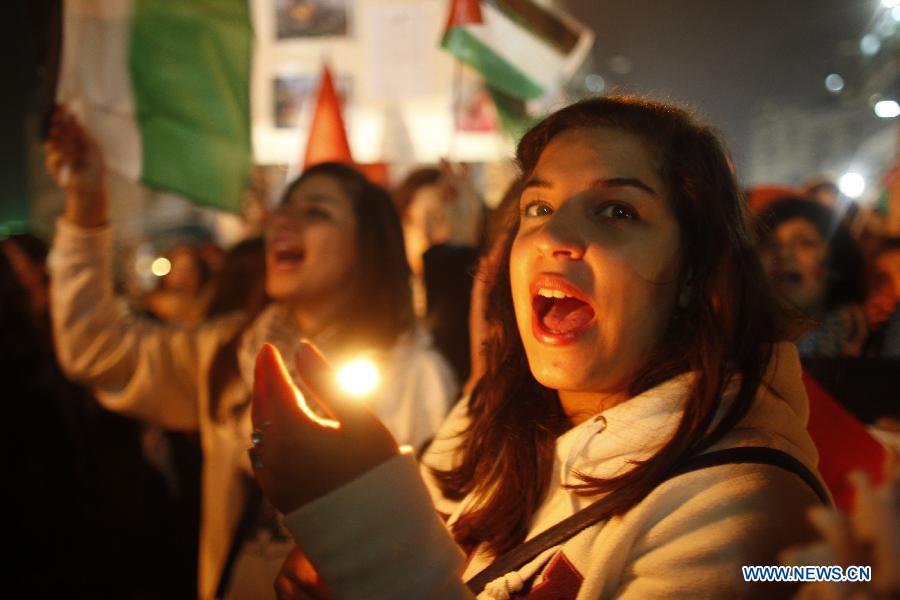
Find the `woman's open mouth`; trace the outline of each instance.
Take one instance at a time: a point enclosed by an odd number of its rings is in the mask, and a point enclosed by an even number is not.
[[[776,285],[784,285],[793,286],[802,284],[803,278],[799,272],[791,270],[782,270],[777,273],[774,278]]]
[[[273,255],[273,264],[276,269],[281,270],[292,270],[298,268],[303,261],[305,254],[301,249],[289,248],[276,249]]]
[[[552,345],[560,345],[573,341],[593,323],[595,316],[595,311],[581,292],[566,282],[555,277],[550,280],[543,277],[532,285],[533,333],[539,341]]]

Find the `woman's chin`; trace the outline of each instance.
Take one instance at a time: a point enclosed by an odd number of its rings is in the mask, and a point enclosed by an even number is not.
[[[276,302],[290,304],[298,302],[302,292],[299,286],[288,282],[274,281],[266,281],[266,293],[269,298]]]

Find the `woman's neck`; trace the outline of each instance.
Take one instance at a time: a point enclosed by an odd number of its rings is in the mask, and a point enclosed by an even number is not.
[[[343,336],[343,325],[349,312],[350,299],[344,299],[327,301],[319,303],[311,303],[307,302],[300,305],[289,306],[294,318],[301,336],[309,339],[318,346],[331,346]]]
[[[621,403],[628,399],[628,394],[624,392],[613,393],[579,392],[559,390],[558,394],[562,408],[569,420],[576,426],[595,415]]]

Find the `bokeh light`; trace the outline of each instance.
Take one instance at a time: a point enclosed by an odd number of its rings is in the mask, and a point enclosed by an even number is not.
[[[836,73],[830,73],[825,79],[825,86],[828,91],[835,94],[840,93],[844,89],[845,85],[844,80],[842,76]]]
[[[860,41],[860,49],[863,54],[870,56],[876,54],[880,49],[881,43],[877,35],[870,33],[862,37]]]
[[[600,94],[604,92],[606,87],[605,79],[600,74],[590,74],[585,77],[585,86],[589,92],[596,94]]]
[[[162,277],[168,275],[171,270],[171,262],[167,258],[163,257],[157,257],[151,264],[151,270],[152,274],[158,277]]]

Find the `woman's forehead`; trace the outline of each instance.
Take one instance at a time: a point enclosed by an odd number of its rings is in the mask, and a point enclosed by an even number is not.
[[[636,177],[642,180],[652,179],[659,186],[661,179],[652,147],[642,137],[618,128],[603,126],[596,127],[568,129],[554,136],[543,149],[531,174],[541,178],[584,176],[597,178],[608,177]]]
[[[818,224],[814,221],[804,216],[798,215],[785,220],[779,223],[776,228],[776,232],[780,234],[813,234],[819,237],[823,237]]]
[[[592,127],[566,130],[557,135],[547,144],[530,174],[525,178],[520,189],[522,193],[531,188],[559,189],[575,187],[579,189],[620,188],[631,188],[661,201],[667,198],[665,183],[656,164],[655,156],[650,145],[639,136],[617,128],[605,127]]]
[[[299,182],[285,199],[283,204],[288,204],[292,205],[310,203],[332,205],[342,208],[351,208],[351,199],[337,179],[329,175],[317,174],[309,177]]]

